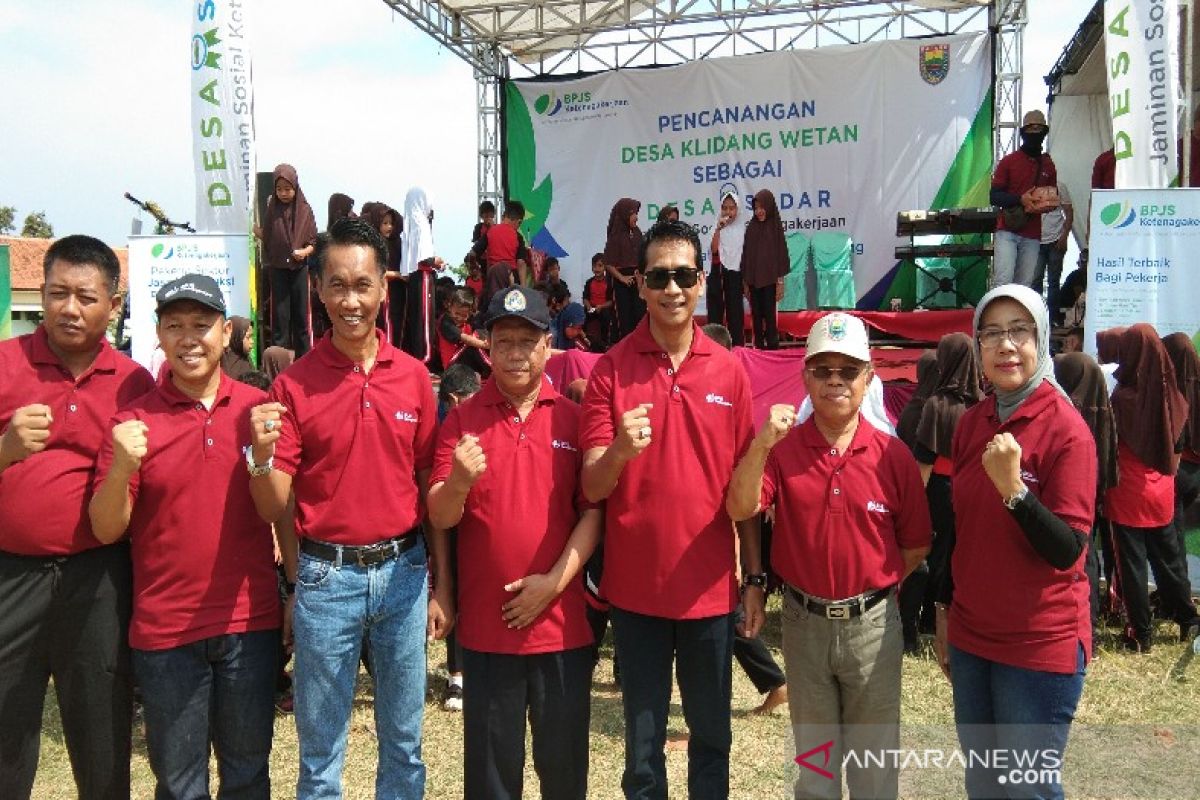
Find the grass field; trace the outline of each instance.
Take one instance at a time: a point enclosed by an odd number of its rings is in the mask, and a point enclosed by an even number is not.
[[[1115,638],[1105,635],[1089,672],[1068,755],[1066,777],[1069,797],[1161,797],[1176,800],[1200,797],[1200,666],[1192,661],[1192,649],[1175,642],[1176,626],[1161,624],[1152,654],[1134,655],[1115,650]],[[794,770],[786,707],[765,718],[748,713],[761,699],[735,664],[731,798],[783,798]],[[436,643],[429,652],[431,695],[426,707],[424,753],[428,768],[427,798],[461,798],[462,715],[441,710],[444,648]],[[623,761],[623,726],[619,691],[612,683],[610,643],[595,675],[592,709],[592,739],[589,798],[621,798],[619,785]],[[939,738],[953,748],[950,688],[928,652],[905,660],[902,709],[906,746],[914,736],[924,748]],[[376,753],[368,680],[364,673],[352,718],[345,778],[346,798],[372,798]],[[43,725],[41,762],[33,797],[48,800],[76,797],[51,690]],[[278,717],[272,762],[273,797],[295,797],[296,735],[291,716]],[[667,761],[673,797],[686,795],[686,732],[676,694],[672,702]],[[940,775],[932,782],[904,771],[901,792],[906,797],[962,797],[961,772]],[[139,724],[134,731],[133,797],[152,798],[154,785]],[[770,606],[766,640],[780,660],[778,597]],[[1118,754],[1145,771],[1133,779],[1127,767],[1113,761]],[[536,778],[527,768],[526,797],[538,797]],[[1089,789],[1112,771],[1108,791]]]

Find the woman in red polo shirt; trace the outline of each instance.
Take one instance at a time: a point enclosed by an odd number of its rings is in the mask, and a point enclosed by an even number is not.
[[[995,392],[965,412],[955,430],[952,447],[954,538],[949,547],[950,563],[937,606],[937,651],[943,669],[952,680],[955,716],[959,739],[968,758],[965,789],[971,798],[1007,796],[1010,766],[1018,757],[1047,777],[1060,767],[1091,649],[1088,586],[1084,568],[1086,543],[1093,521],[1096,492],[1096,451],[1090,430],[1054,380],[1049,352],[1049,315],[1040,295],[1025,286],[1010,284],[991,290],[976,308],[974,327],[982,370]],[[1050,780],[1038,785],[1023,785],[1031,797],[1063,798],[1061,782]]]
[[[1120,336],[1116,387],[1111,400],[1117,429],[1120,482],[1105,495],[1105,513],[1112,523],[1116,553],[1118,591],[1126,608],[1127,624],[1124,641],[1127,648],[1146,653],[1151,647],[1152,620],[1148,594],[1148,565],[1152,565],[1164,613],[1179,624],[1181,639],[1191,639],[1200,622],[1192,602],[1184,555],[1178,552],[1178,540],[1171,528],[1175,512],[1175,475],[1178,469],[1181,439],[1189,414],[1188,402],[1176,387],[1175,370],[1154,328],[1144,322],[1132,326]]]

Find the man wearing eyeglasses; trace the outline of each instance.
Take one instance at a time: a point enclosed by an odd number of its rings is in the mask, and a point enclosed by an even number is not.
[[[689,733],[688,796],[694,799],[729,797],[730,712],[735,608],[738,602],[734,557],[734,528],[723,503],[734,464],[752,439],[751,396],[747,374],[731,354],[705,336],[692,318],[704,286],[699,238],[690,226],[668,222],[654,225],[646,236],[636,279],[648,313],[632,333],[598,360],[588,382],[581,424],[580,446],[584,449],[583,490],[589,502],[607,501],[602,591],[612,605],[612,623],[621,665],[626,742],[623,788],[626,798],[660,798],[668,796],[664,748],[674,663]],[[747,576],[743,635],[754,637],[763,622],[764,585],[757,529],[741,535],[742,556]]]
[[[872,373],[866,328],[858,318],[836,312],[818,320],[808,337],[803,379],[814,408],[813,416],[796,427],[796,407],[777,403],[733,474],[727,506],[733,520],[747,519],[774,504],[776,521],[770,562],[786,583],[783,616],[783,645],[791,720],[800,770],[795,787],[795,797],[841,798],[843,758],[855,754],[845,772],[851,797],[895,797],[898,793],[898,765],[867,768],[853,766],[899,746],[900,683],[903,640],[896,588],[930,550],[931,522],[918,466],[905,444],[873,426],[859,413]]]

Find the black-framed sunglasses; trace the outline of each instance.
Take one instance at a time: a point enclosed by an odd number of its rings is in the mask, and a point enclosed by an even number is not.
[[[659,268],[647,270],[644,274],[644,281],[647,288],[654,290],[664,290],[673,279],[680,289],[692,288],[697,284],[703,271],[695,268],[679,267],[680,268],[665,269]]]
[[[813,367],[806,367],[805,370],[811,376],[820,381],[826,381],[836,374],[843,380],[848,383],[852,382],[865,372],[868,368],[864,366],[845,366],[837,368],[821,365]]]

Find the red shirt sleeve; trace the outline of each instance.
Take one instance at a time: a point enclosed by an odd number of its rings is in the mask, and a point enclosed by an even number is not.
[[[438,433],[430,480],[430,486],[448,479],[452,469],[454,456],[454,451],[458,441],[461,437],[461,430],[459,409],[455,406],[449,413],[443,422]]]
[[[748,376],[743,365],[736,361],[736,384],[735,406],[737,410],[735,421],[735,440],[737,444],[735,464],[748,450],[754,436],[754,429],[752,413],[752,405],[753,399]]]
[[[929,546],[932,541],[932,526],[926,493],[916,461],[899,439],[893,439],[888,447],[897,449],[894,456],[896,460],[895,475],[900,502],[897,510],[895,523],[897,542],[902,549],[915,549]]]
[[[608,447],[615,439],[615,430],[613,400],[614,372],[612,359],[606,356],[598,361],[589,377],[582,407],[580,434],[580,448],[584,452],[597,447]]]
[[[762,509],[766,509],[774,504],[777,492],[781,481],[776,451],[785,442],[780,442],[768,455],[764,470],[759,504]]]
[[[430,469],[433,464],[437,430],[437,408],[431,381],[427,374],[422,366],[418,383],[421,387],[422,400],[420,409],[420,418],[414,440],[414,469],[418,471]]]
[[[1068,429],[1041,483],[1038,500],[1074,530],[1087,533],[1094,523],[1097,473],[1096,444],[1080,418],[1079,425]]]
[[[286,410],[282,414],[282,427],[280,431],[280,438],[276,441],[273,459],[273,467],[295,477],[302,457],[302,446],[293,404],[288,390],[289,382],[281,376],[273,385],[269,395],[269,401],[283,404]]]

